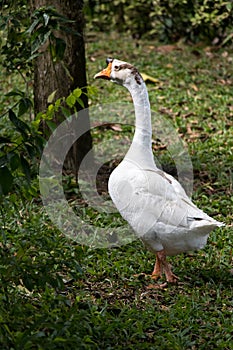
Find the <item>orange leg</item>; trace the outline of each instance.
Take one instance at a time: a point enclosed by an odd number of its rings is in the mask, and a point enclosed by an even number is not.
[[[156,261],[154,267],[154,269],[152,273],[152,279],[156,280],[160,278],[161,277],[162,277],[163,270],[160,259],[158,257],[158,253],[156,253]]]
[[[164,271],[166,277],[166,281],[172,283],[177,283],[178,279],[179,279],[171,270],[171,268],[166,259],[166,255],[164,250],[163,250],[156,253],[156,260],[153,271],[151,277],[152,279],[157,280],[161,277]],[[162,289],[166,287],[168,283],[164,282],[166,283],[158,284],[151,284],[146,287],[149,289]],[[140,275],[134,275],[138,277]],[[139,274],[142,275],[146,275],[144,274]]]
[[[156,253],[157,260],[158,262],[158,266],[160,266],[160,272],[161,270],[161,265],[163,269],[166,277],[167,282],[173,283],[177,283],[178,277],[174,274],[172,273],[171,268],[168,263],[166,259],[166,255],[164,251],[164,250],[161,251]],[[157,264],[156,262],[154,270],[152,274],[152,276],[154,272]]]

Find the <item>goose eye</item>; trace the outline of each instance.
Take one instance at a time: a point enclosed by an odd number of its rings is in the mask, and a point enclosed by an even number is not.
[[[119,71],[120,67],[121,66],[116,66],[114,67],[116,71]]]

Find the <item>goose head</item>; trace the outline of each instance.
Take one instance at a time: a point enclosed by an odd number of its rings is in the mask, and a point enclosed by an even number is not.
[[[123,61],[116,59],[110,58],[106,58],[107,68],[104,69],[98,73],[94,76],[95,79],[98,78],[106,79],[121,85],[128,87],[128,86],[137,83],[135,84],[141,85],[143,81],[143,80],[140,74],[136,68],[132,65],[124,61]]]

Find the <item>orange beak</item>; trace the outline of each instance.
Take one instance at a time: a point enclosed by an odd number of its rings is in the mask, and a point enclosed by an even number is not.
[[[94,76],[94,79],[99,78],[105,79],[109,80],[110,78],[111,70],[112,66],[112,62],[109,62],[108,66],[106,66],[108,67],[104,69],[98,73]]]

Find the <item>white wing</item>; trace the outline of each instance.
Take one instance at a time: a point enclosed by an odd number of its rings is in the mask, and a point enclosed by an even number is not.
[[[211,218],[201,210],[196,207],[189,198],[180,184],[171,176],[157,169],[139,169],[123,161],[114,171],[111,175],[109,181],[109,189],[110,195],[117,208],[121,214],[129,223],[138,235],[150,249],[157,251],[163,249],[167,250],[167,254],[175,254],[179,252],[201,248],[205,245],[209,232],[214,228],[222,224]]]

